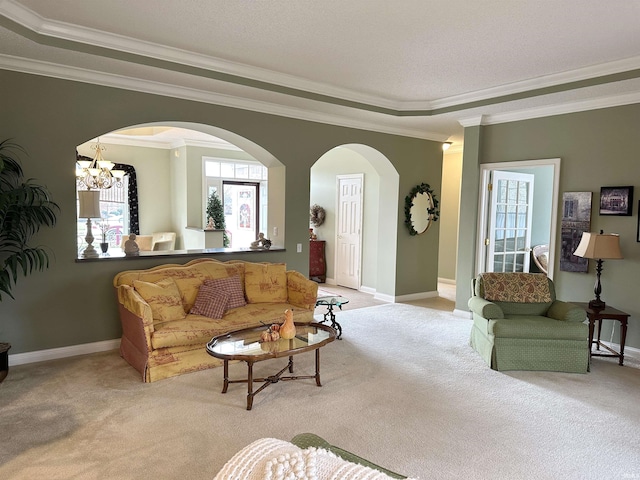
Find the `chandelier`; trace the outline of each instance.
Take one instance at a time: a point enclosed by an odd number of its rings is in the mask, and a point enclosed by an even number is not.
[[[102,151],[106,149],[100,144],[99,137],[96,144],[93,148],[96,152],[93,160],[77,160],[76,175],[78,186],[84,186],[89,189],[108,189],[114,186],[122,187],[125,174],[125,170],[114,170],[115,163],[105,160],[102,155]]]

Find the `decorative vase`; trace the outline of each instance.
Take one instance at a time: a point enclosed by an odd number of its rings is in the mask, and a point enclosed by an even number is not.
[[[296,333],[296,328],[293,319],[293,313],[290,309],[286,309],[284,314],[285,320],[279,331],[281,338],[286,339],[291,339],[295,337]]]
[[[101,241],[100,246],[102,253],[107,253],[109,247],[109,243],[107,242],[102,242]]]

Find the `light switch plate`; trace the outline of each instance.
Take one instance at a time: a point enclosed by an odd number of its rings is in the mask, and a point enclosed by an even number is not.
[[[297,245],[297,253],[301,253],[302,251],[302,245],[303,244],[299,243]]]

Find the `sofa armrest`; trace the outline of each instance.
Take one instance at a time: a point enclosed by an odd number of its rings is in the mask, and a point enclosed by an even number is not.
[[[145,327],[149,327],[150,331],[153,331],[153,320],[151,308],[148,304],[135,290],[131,285],[120,285],[117,290],[118,298],[118,302],[127,310],[139,318],[141,322]]]
[[[315,308],[315,304],[317,297],[318,285],[315,281],[310,280],[300,273],[296,271],[287,271],[287,289],[288,303],[294,306],[308,310],[312,310]]]
[[[552,304],[547,312],[546,316],[560,321],[577,322],[584,322],[586,319],[586,314],[585,310],[571,303],[563,301],[557,300],[552,303]]]
[[[468,306],[472,312],[486,319],[500,319],[504,318],[504,314],[502,310],[498,305],[494,303],[477,296],[472,296],[468,302]]]
[[[302,449],[305,449],[310,447],[321,448],[331,452],[341,458],[347,461],[365,466],[381,472],[392,478],[399,479],[406,479],[407,477],[401,475],[386,469],[365,459],[339,447],[332,445],[321,437],[311,433],[303,433],[295,436],[290,442]]]

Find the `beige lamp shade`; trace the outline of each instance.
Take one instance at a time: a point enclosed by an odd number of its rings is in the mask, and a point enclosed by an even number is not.
[[[573,254],[579,257],[591,259],[622,259],[623,257],[620,248],[619,239],[619,235],[615,234],[611,234],[584,232],[578,246]]]
[[[89,190],[87,191],[78,191],[79,201],[79,218],[101,218],[100,203],[100,190]]]

